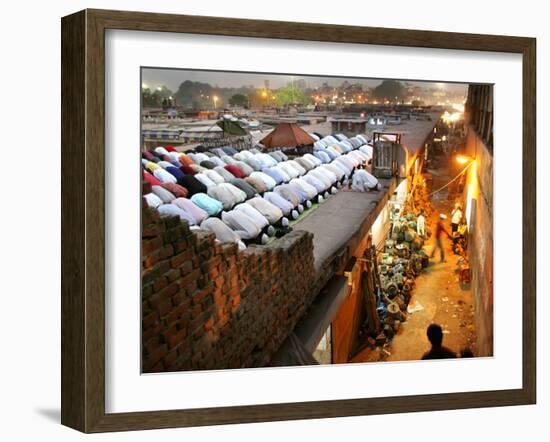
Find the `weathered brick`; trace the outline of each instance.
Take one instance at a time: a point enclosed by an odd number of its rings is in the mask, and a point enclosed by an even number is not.
[[[204,324],[209,318],[211,313],[202,311],[199,315],[192,319],[190,323],[188,328],[191,334],[197,334],[197,332],[202,335],[204,332]]]
[[[195,292],[194,293],[192,297],[192,302],[194,305],[200,303],[206,297],[210,294],[212,290],[212,286],[208,286],[204,288]]]
[[[180,266],[182,264],[191,259],[192,255],[190,251],[186,251],[174,256],[170,261],[170,264],[172,268],[176,268]]]
[[[200,302],[202,306],[204,311],[211,309],[209,308],[213,306],[213,298],[210,292]]]
[[[163,325],[159,322],[148,328],[144,329],[142,329],[142,341],[145,342],[152,337],[158,335],[162,332],[163,328]]]
[[[163,364],[166,370],[170,370],[173,366],[178,356],[177,350],[171,350],[173,351],[169,351],[163,359]]]
[[[160,228],[155,224],[150,224],[148,225],[143,225],[142,230],[142,239],[144,238],[145,239],[152,238],[160,236],[161,232]]]
[[[169,298],[159,304],[158,309],[160,317],[165,316],[169,313],[172,308],[172,300]]]
[[[171,323],[185,319],[191,319],[191,310],[190,308],[191,304],[191,300],[188,299],[186,303],[181,303],[174,307],[166,317],[167,323]]]
[[[183,276],[179,280],[180,287],[184,288],[184,289],[189,285],[194,282],[196,284],[198,279],[201,277],[201,273],[199,269],[197,269],[186,274],[182,273]]]
[[[152,267],[142,271],[142,286],[150,282],[154,282],[158,278],[160,277],[170,269],[170,264],[166,261],[161,261],[156,264]]]
[[[150,297],[149,297],[148,301],[152,309],[160,309],[160,305],[167,302],[171,306],[172,304],[171,297],[177,293],[179,289],[178,283],[172,283]]]
[[[160,337],[158,336],[154,336],[149,339],[149,340],[145,342],[144,346],[145,354],[148,355],[154,352],[160,345]]]
[[[173,244],[174,252],[177,254],[183,251],[185,251],[189,249],[190,245],[188,240],[184,238],[174,243]]]
[[[142,316],[145,316],[151,313],[152,311],[152,310],[147,300],[148,299],[143,299],[142,302],[142,308],[141,312]]]
[[[196,318],[202,313],[203,309],[201,304],[200,303],[198,304],[193,305],[191,312],[191,318],[194,319]]]
[[[180,265],[179,268],[182,274],[189,274],[193,269],[193,264],[191,260],[187,260]]]
[[[144,371],[149,371],[166,355],[168,350],[167,346],[164,344],[159,346],[150,353],[147,356],[143,358],[143,362],[142,367]]]
[[[151,327],[159,322],[160,317],[159,316],[158,311],[152,311],[151,313],[145,316],[143,316],[142,325],[144,329],[150,328]]]
[[[179,269],[172,269],[168,271],[165,276],[169,282],[173,282],[177,280],[181,275],[181,273]]]
[[[153,288],[154,292],[158,292],[163,289],[168,285],[168,280],[164,275],[159,277],[153,282]]]
[[[153,251],[142,259],[142,264],[144,269],[150,268],[160,261],[161,257],[159,251]]]
[[[215,323],[214,319],[215,318],[211,317],[205,322],[204,326],[206,331],[208,331],[212,329]]]
[[[147,283],[149,284],[144,284],[141,289],[142,298],[145,299],[154,293],[153,283]]]
[[[173,244],[169,244],[160,249],[159,254],[160,259],[165,259],[170,257],[174,255],[174,249],[172,245]]]
[[[153,238],[148,240],[142,241],[141,246],[141,256],[145,256],[152,252],[161,248],[163,244],[162,245],[162,240],[159,238]]]
[[[184,329],[178,330],[177,329],[171,333],[169,333],[167,337],[166,336],[168,348],[173,348],[175,347],[183,341],[186,337],[188,332],[187,329]]]
[[[142,230],[142,242],[145,246],[143,259],[142,280],[143,318],[142,323],[144,371],[225,368],[265,364],[273,352],[277,349],[309,305],[315,294],[311,234],[295,231],[267,246],[252,246],[240,253],[233,243],[215,243],[213,234],[202,231],[189,231],[188,225],[177,218],[165,217],[160,219],[157,212],[144,207],[141,214],[151,212]],[[164,345],[167,353],[156,360],[157,353]]]

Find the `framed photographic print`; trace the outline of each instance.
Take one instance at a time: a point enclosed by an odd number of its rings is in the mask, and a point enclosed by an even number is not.
[[[536,399],[535,42],[532,38],[95,10],[87,10],[62,18],[62,423],[85,432],[96,432],[528,404]]]

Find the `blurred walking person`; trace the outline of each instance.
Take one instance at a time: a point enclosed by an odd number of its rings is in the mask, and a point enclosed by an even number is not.
[[[446,229],[443,222],[447,219],[447,215],[441,213],[435,229],[435,244],[431,254],[429,258],[433,258],[438,248],[440,252],[440,262],[446,262],[445,257],[445,253],[443,244],[442,239],[444,233],[448,238],[452,239],[451,235]]]

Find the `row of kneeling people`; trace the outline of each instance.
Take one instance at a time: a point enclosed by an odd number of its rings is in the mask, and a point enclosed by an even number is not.
[[[366,164],[372,156],[372,147],[364,144],[348,151],[331,146],[338,153],[333,160],[320,150],[314,152],[319,155],[307,154],[291,160],[281,151],[263,153],[256,149],[238,152],[232,147],[217,148],[207,152],[195,152],[181,153],[172,147],[159,147],[142,153],[143,178],[151,184],[152,192],[144,196],[149,206],[155,208],[162,215],[175,215],[186,220],[190,225],[213,231],[219,241],[234,241],[244,247],[242,240],[265,242],[275,231],[274,226],[288,226],[289,218],[297,219],[300,213],[311,207],[312,203],[321,202],[331,194],[335,193],[359,165]]]

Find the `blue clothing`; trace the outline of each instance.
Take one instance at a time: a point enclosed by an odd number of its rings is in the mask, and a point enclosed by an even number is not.
[[[294,207],[291,203],[284,198],[278,194],[274,192],[266,192],[263,197],[266,200],[276,206],[282,211],[285,216],[290,214]]]
[[[191,197],[191,201],[196,205],[205,211],[211,216],[215,216],[223,210],[223,204],[219,201],[203,193],[197,193]]]
[[[337,158],[338,158],[339,154],[338,156],[333,150],[325,149],[321,151],[329,156],[331,161]]]
[[[169,166],[165,168],[165,170],[175,177],[178,180],[182,178],[182,177],[186,175],[178,168],[174,166]]]
[[[252,158],[245,159],[244,162],[250,166],[255,171],[261,171],[262,167],[262,164],[257,159],[252,157]]]
[[[318,151],[318,156],[319,158],[320,156],[324,163],[330,163],[331,161],[331,157],[324,151]]]
[[[284,182],[285,178],[284,177],[276,168],[272,167],[264,167],[261,171],[268,175],[275,180],[276,184],[280,184]]]
[[[210,158],[210,161],[214,163],[217,166],[223,167],[225,166],[225,162],[223,161],[218,157],[216,156],[214,156]]]
[[[227,154],[220,148],[212,148],[211,151],[213,153],[217,156],[220,157]]]
[[[226,146],[221,148],[227,155],[232,156],[237,153],[237,150],[230,146]]]
[[[297,186],[292,184],[288,184],[296,194],[298,194],[300,198],[300,203],[302,203],[308,200],[309,199],[307,194],[300,188]]]
[[[316,189],[318,193],[324,192],[326,189],[326,185],[321,181],[317,178],[310,174],[305,175],[301,178],[304,179],[308,184],[312,185]]]
[[[278,162],[285,161],[280,158],[282,157],[278,155],[277,152],[272,151],[268,153],[268,154]]]

